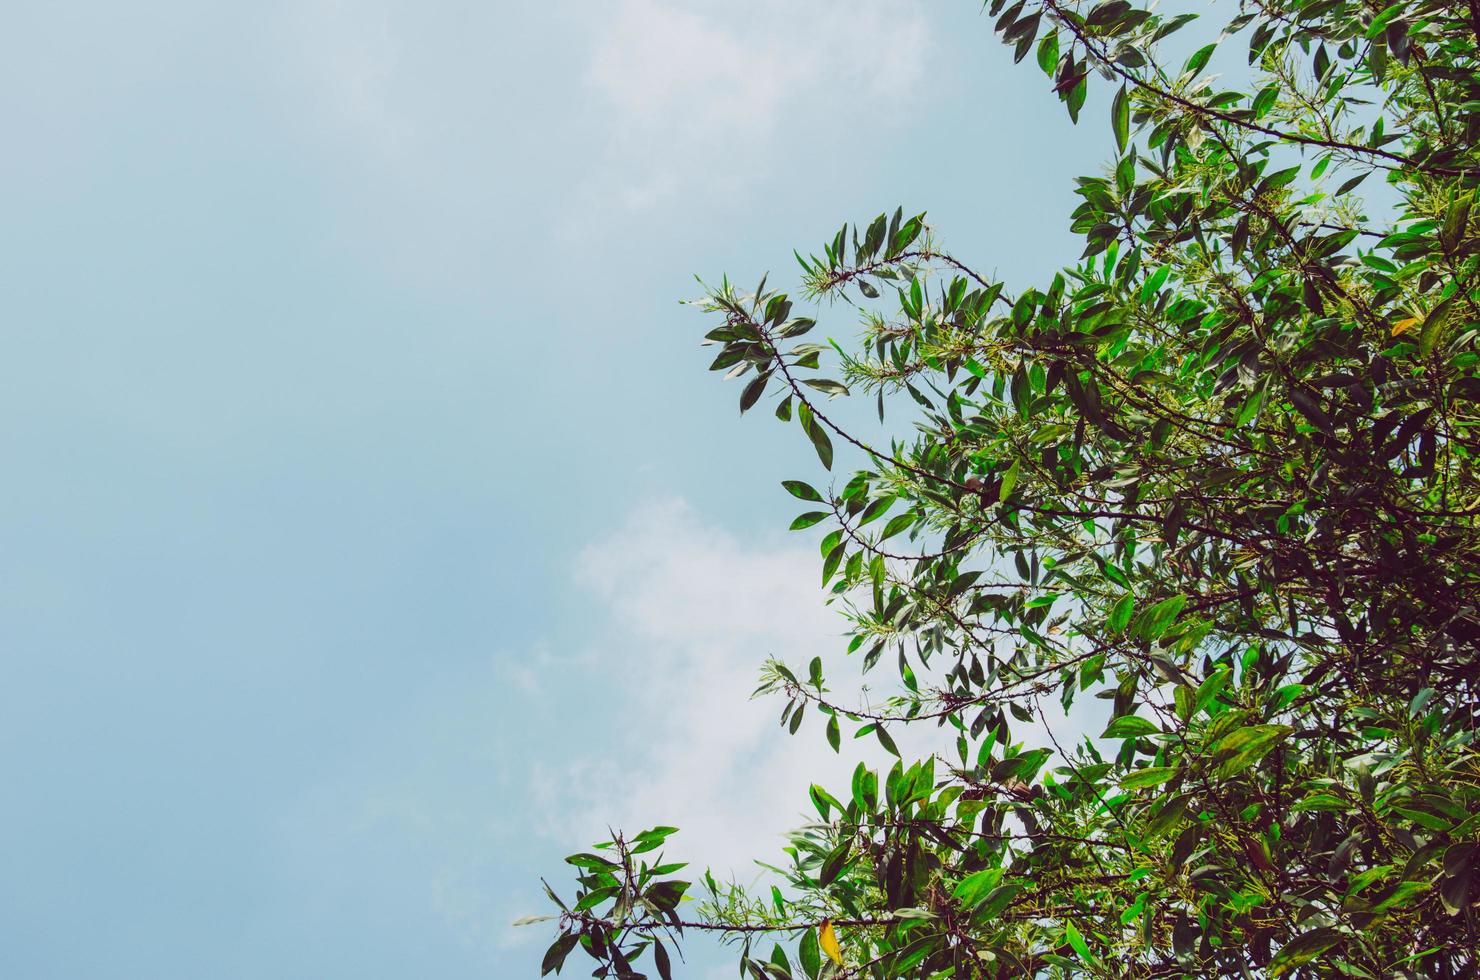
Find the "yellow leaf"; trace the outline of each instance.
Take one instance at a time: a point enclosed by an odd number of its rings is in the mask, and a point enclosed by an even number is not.
[[[1411,329],[1421,321],[1416,317],[1409,317],[1394,324],[1391,330],[1391,336],[1397,336]]]
[[[819,929],[819,945],[828,958],[839,966],[843,965],[840,947],[832,924],[830,920],[824,920]]]

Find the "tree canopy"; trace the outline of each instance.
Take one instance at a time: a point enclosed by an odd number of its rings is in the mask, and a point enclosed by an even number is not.
[[[1227,24],[1113,0],[991,0],[983,16],[1016,60],[1035,63],[1072,119],[1111,127],[1116,156],[1078,181],[1071,223],[1084,252],[1037,286],[999,283],[950,251],[926,217],[895,209],[802,252],[793,293],[721,283],[702,298],[717,370],[742,381],[741,411],[765,404],[813,445],[825,475],[782,482],[805,509],[792,528],[822,525],[822,583],[852,627],[848,651],[896,692],[869,707],[837,698],[820,662],[764,664],[761,690],[785,702],[784,727],[845,752],[857,733],[898,754],[893,735],[912,725],[937,732],[937,753],[877,772],[860,763],[849,786],[810,787],[816,818],[776,857],[778,888],[756,896],[662,858],[672,827],[617,837],[572,858],[575,896],[561,899],[546,972],[583,961],[598,977],[670,976],[683,934],[716,930],[735,942],[742,976],[766,978],[1309,976],[1472,977],[1480,973],[1480,762],[1474,745],[1480,665],[1480,376],[1475,187],[1480,181],[1480,2],[1245,0]],[[1091,738],[1060,739],[1053,720],[1086,699],[1101,699],[1111,721]],[[812,341],[819,315],[849,308],[853,342]],[[880,428],[841,426],[843,398],[869,398]]]

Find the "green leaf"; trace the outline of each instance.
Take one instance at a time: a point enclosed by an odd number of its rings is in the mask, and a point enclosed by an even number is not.
[[[1124,777],[1119,781],[1119,785],[1126,790],[1135,790],[1163,784],[1174,778],[1179,771],[1176,767],[1147,767],[1135,771]]]
[[[1107,620],[1107,630],[1113,634],[1123,633],[1130,622],[1134,604],[1134,596],[1128,592],[1116,602]]]
[[[1052,750],[1045,748],[1038,748],[1023,752],[998,764],[992,771],[993,779],[1000,782],[1015,779],[1025,782],[1030,782],[1034,780],[1044,764],[1052,754]]]
[[[644,841],[655,840],[661,842],[665,840],[669,837],[679,832],[679,828],[671,826],[658,826],[642,832],[637,835],[633,840]]]
[[[832,397],[849,394],[849,390],[843,383],[830,379],[803,379],[802,384],[823,392]]]
[[[1199,49],[1188,61],[1184,70],[1186,74],[1195,75],[1205,68],[1217,46],[1215,42]]]
[[[840,752],[840,727],[836,716],[830,717],[826,730],[826,735],[828,742],[832,749],[836,752]]]
[[[819,874],[818,882],[820,886],[825,887],[831,884],[838,876],[844,868],[852,850],[853,838],[848,837],[824,859]]]
[[[1070,91],[1066,100],[1066,107],[1072,122],[1077,123],[1079,112],[1087,97],[1087,75],[1080,78]]]
[[[1352,191],[1370,175],[1372,171],[1368,170],[1361,173],[1343,182],[1337,189],[1335,193],[1335,197],[1340,197]]]
[[[663,942],[654,939],[654,955],[655,965],[659,973],[661,980],[672,980],[671,960]]]
[[[1469,886],[1469,877],[1459,876],[1444,878],[1440,884],[1440,896],[1441,902],[1446,910],[1451,915],[1456,915],[1465,908],[1468,902]]]
[[[1431,883],[1427,881],[1410,881],[1401,881],[1396,885],[1390,894],[1373,907],[1373,912],[1379,913],[1406,906],[1410,904],[1412,899],[1430,889]]]
[[[1086,19],[1086,24],[1098,33],[1114,24],[1131,11],[1131,5],[1125,0],[1101,0],[1090,11]]]
[[[1460,843],[1449,846],[1445,851],[1442,860],[1446,875],[1461,876],[1467,873],[1466,869],[1480,857],[1480,844],[1470,843]]]
[[[762,373],[752,380],[743,391],[740,400],[740,410],[742,414],[755,404],[763,393],[769,378],[769,373]]]
[[[1168,798],[1162,797],[1159,804],[1156,804],[1156,811],[1145,824],[1145,836],[1149,839],[1153,839],[1167,832],[1174,827],[1182,826],[1189,807],[1190,794],[1184,793]]]
[[[769,299],[765,311],[764,318],[768,324],[778,324],[788,316],[792,305],[788,300],[785,294],[776,294]]]
[[[1383,33],[1389,23],[1411,7],[1410,0],[1401,0],[1383,9],[1371,22],[1363,36],[1368,40],[1373,40]]]
[[[817,980],[821,967],[821,956],[817,938],[817,930],[808,928],[804,932],[798,948],[798,957],[802,968],[809,980]]]
[[[1246,425],[1256,417],[1262,405],[1264,398],[1264,393],[1260,391],[1249,396],[1242,405],[1235,419],[1234,424],[1239,427]]]
[[[1132,631],[1135,636],[1144,640],[1153,641],[1162,635],[1172,624],[1187,602],[1186,595],[1177,595],[1161,601],[1148,608],[1136,617]]]
[[[799,421],[812,443],[820,461],[826,469],[831,469],[833,460],[833,447],[830,439],[823,425],[817,422],[814,414],[807,404],[801,403],[798,412]]]
[[[1100,737],[1105,738],[1136,738],[1161,732],[1159,726],[1148,720],[1135,715],[1125,715],[1112,719]]]
[[[1272,976],[1279,976],[1311,961],[1339,942],[1342,937],[1338,931],[1329,927],[1321,927],[1298,936],[1279,951],[1270,962],[1269,968]]]
[[[1145,304],[1149,303],[1165,283],[1169,277],[1171,271],[1170,266],[1163,265],[1152,274],[1143,285],[1140,291],[1140,303]]]
[[[822,574],[822,585],[825,587],[831,579],[841,563],[846,551],[846,542],[840,542],[829,551],[824,559]]]
[[[1294,731],[1292,727],[1284,725],[1263,724],[1240,728],[1222,737],[1213,746],[1214,756],[1222,759],[1218,772],[1219,777],[1224,778],[1234,775],[1254,764]]]
[[[1297,165],[1276,171],[1263,178],[1258,188],[1258,193],[1265,193],[1289,185],[1298,177],[1301,167]]]
[[[661,909],[671,909],[677,906],[682,899],[690,883],[685,881],[673,880],[665,880],[652,885],[644,894],[645,901]]]
[[[938,936],[927,934],[916,939],[908,945],[892,954],[894,958],[889,967],[889,976],[916,976],[915,968],[938,947],[941,941]],[[906,910],[896,910],[895,914],[900,917]]]
[[[1021,470],[1021,461],[1015,459],[1009,468],[1003,476],[998,496],[999,502],[1006,502],[1017,485]]]
[[[923,213],[907,220],[895,233],[891,241],[889,252],[891,256],[895,256],[909,247],[916,239],[924,227],[923,221],[924,217]]]
[[[880,538],[881,542],[899,533],[913,525],[917,519],[917,515],[911,511],[896,516],[887,523]]]
[[[829,808],[834,808],[841,812],[846,812],[846,808],[824,788],[817,784],[812,784],[809,789],[809,796],[824,821],[828,818]]]
[[[867,506],[859,517],[857,526],[861,527],[870,523],[887,512],[897,499],[894,495],[888,495],[874,500]]]
[[[1059,43],[1057,31],[1053,31],[1043,37],[1040,41],[1037,48],[1037,64],[1044,73],[1052,76],[1056,69],[1059,57]]]
[[[563,934],[547,950],[542,960],[541,977],[553,972],[558,974],[566,958],[579,942],[579,936],[575,934]]]
[[[1455,298],[1452,296],[1436,306],[1425,319],[1420,333],[1420,351],[1426,356],[1433,352],[1444,334],[1449,321]]]
[[[789,530],[799,530],[811,527],[830,516],[829,512],[816,511],[805,513],[794,519],[790,526]]]
[[[1225,668],[1216,672],[1201,683],[1198,688],[1196,693],[1194,710],[1202,710],[1225,688],[1231,679],[1233,673],[1231,668]]]
[[[1419,717],[1425,707],[1428,703],[1437,693],[1433,688],[1427,687],[1422,689],[1410,700],[1409,709],[1410,716],[1415,718]]]
[[[1325,793],[1317,793],[1301,800],[1291,807],[1292,811],[1297,812],[1315,811],[1320,812],[1347,812],[1355,809],[1355,805],[1333,795]]]
[[[1130,108],[1127,88],[1123,84],[1114,97],[1111,108],[1112,126],[1118,150],[1124,153],[1129,137]]]
[[[885,750],[896,757],[900,757],[899,751],[892,738],[885,730],[882,726],[877,726],[873,729],[876,737]]]
[[[1022,890],[1024,886],[1014,883],[1009,883],[998,887],[989,894],[986,899],[977,909],[974,919],[990,921],[1006,909]]]
[[[807,501],[820,502],[824,499],[819,492],[807,483],[796,480],[784,480],[781,485],[795,497]]]
[[[1004,873],[1003,868],[991,868],[968,875],[959,882],[953,891],[953,897],[968,910],[972,910],[982,903],[999,884]]]
[[[1087,964],[1091,963],[1091,957],[1089,949],[1085,941],[1072,922],[1065,922],[1065,938],[1083,963]]]

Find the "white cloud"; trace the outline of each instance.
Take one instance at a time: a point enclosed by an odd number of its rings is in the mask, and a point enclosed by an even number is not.
[[[784,834],[807,820],[807,788],[814,780],[840,789],[860,755],[849,746],[838,756],[826,745],[817,714],[793,737],[777,725],[782,702],[774,698],[750,699],[762,660],[771,655],[800,666],[816,655],[830,663],[829,676],[856,673],[857,663],[842,663],[844,621],[823,603],[817,555],[810,542],[743,542],[725,530],[705,523],[687,504],[672,500],[645,504],[619,529],[581,554],[577,578],[594,592],[611,620],[582,687],[600,693],[602,713],[612,737],[593,740],[592,754],[562,767],[540,766],[534,776],[543,812],[564,815],[548,829],[578,846],[601,836],[608,825],[632,832],[661,822],[682,828],[672,851],[698,863],[743,874],[753,858],[777,859]],[[875,764],[883,753],[870,742],[860,744]],[[913,737],[906,749],[920,747]]]
[[[559,858],[601,839],[609,826],[635,831],[663,822],[683,828],[668,852],[675,859],[747,876],[752,858],[778,859],[786,832],[807,820],[809,783],[815,780],[840,789],[860,754],[833,755],[814,715],[801,733],[791,738],[776,723],[781,704],[773,699],[749,700],[761,661],[770,654],[802,664],[814,654],[839,660],[844,622],[822,602],[816,549],[810,541],[775,536],[748,542],[702,519],[690,506],[671,500],[647,503],[581,553],[571,569],[583,616],[569,644],[539,643],[529,652],[502,650],[486,661],[449,668],[376,724],[362,751],[282,815],[281,840],[301,887],[326,888],[342,901],[372,895],[401,917],[430,911],[470,954],[489,963],[523,961],[550,934],[547,926],[511,927],[514,918],[550,910],[537,882],[543,874],[561,891],[569,885]],[[879,763],[883,754],[870,742],[860,744]]]
[[[675,849],[707,864],[743,870],[751,858],[776,855],[784,832],[802,822],[808,784],[825,770],[840,768],[815,728],[790,738],[776,725],[780,704],[771,699],[749,700],[762,659],[773,654],[794,663],[838,650],[843,622],[823,605],[814,550],[810,546],[783,544],[746,545],[724,530],[704,524],[690,507],[674,500],[642,506],[619,530],[582,553],[576,578],[593,590],[611,622],[593,660],[600,665],[584,686],[601,694],[603,715],[613,737],[595,740],[596,752],[560,771],[544,767],[538,775],[550,812],[566,814],[556,831],[581,844],[610,825],[633,831],[662,822],[682,827]]]
[[[766,0],[740,5],[701,0],[621,0],[600,34],[587,71],[588,82],[606,110],[606,154],[592,193],[612,194],[634,211],[701,182],[709,191],[730,189],[769,167],[784,132],[806,140],[908,104],[924,72],[928,36],[923,3],[897,0],[816,0],[806,3]]]
[[[503,652],[473,669],[452,670],[379,725],[362,761],[305,799],[284,828],[295,858],[317,880],[350,874],[401,882],[410,908],[430,908],[467,948],[490,960],[529,955],[523,947],[549,937],[545,927],[512,928],[513,918],[548,909],[534,882],[541,873],[564,889],[558,856],[585,849],[613,827],[633,832],[661,823],[680,827],[667,856],[749,881],[758,876],[752,860],[778,861],[785,833],[814,818],[806,788],[817,781],[843,796],[853,767],[861,758],[882,769],[894,763],[871,738],[855,742],[847,725],[841,755],[828,748],[815,711],[795,737],[777,725],[782,703],[773,697],[750,701],[761,662],[770,655],[799,666],[820,655],[839,702],[859,704],[858,659],[845,657],[844,621],[823,602],[817,551],[809,536],[768,535],[744,540],[679,500],[648,501],[578,556],[571,571],[584,615],[569,646],[540,644],[527,654]],[[954,734],[926,725],[890,729],[907,760],[954,752]],[[1014,725],[1017,738],[1040,745],[1034,726]],[[886,688],[892,672],[886,662],[877,671]],[[534,855],[547,865],[523,866]]]
[[[594,666],[594,656],[590,650],[566,656],[555,655],[546,645],[539,645],[531,653],[518,657],[501,657],[496,660],[496,670],[526,696],[538,696],[548,693],[545,680],[552,677],[563,677],[574,671],[585,672]]]
[[[370,3],[350,3],[345,0],[313,0],[289,7],[281,42],[297,56],[292,58],[293,66],[302,71],[307,100],[320,106],[316,119],[334,121],[381,152],[400,153],[409,141],[408,121],[392,109],[390,91],[402,55],[392,24],[392,10],[381,0]]]
[[[660,0],[622,0],[614,24],[603,36],[589,69],[588,80],[607,98],[625,124],[654,125],[675,122],[674,114],[696,104],[703,105],[709,114],[745,128],[768,125],[787,86],[802,74],[803,65],[786,63],[775,45],[750,51],[735,32],[693,10]]]
[[[852,704],[868,696],[856,681],[860,661],[843,655],[845,621],[824,603],[818,577],[820,563],[813,545],[774,538],[749,542],[708,523],[683,501],[667,500],[642,505],[617,531],[587,548],[578,560],[577,580],[595,592],[604,638],[583,660],[581,684],[610,734],[590,740],[590,753],[563,765],[537,764],[533,779],[540,811],[556,816],[545,830],[577,848],[602,837],[608,826],[633,832],[661,822],[682,828],[672,852],[699,864],[743,874],[753,859],[776,860],[785,834],[812,817],[806,789],[814,781],[841,792],[859,758],[885,768],[893,762],[871,739],[852,743],[846,724],[841,755],[827,747],[816,712],[798,735],[790,736],[777,724],[783,702],[773,697],[750,700],[761,661],[772,655],[798,668],[814,656],[822,657],[837,700]],[[955,733],[926,724],[891,729],[907,761],[933,753],[954,758]],[[1064,749],[1071,749],[1103,708],[1077,704],[1074,719],[1054,726]],[[1047,745],[1040,724],[1015,725],[1014,736],[1030,745]],[[1050,698],[1044,706],[1051,719],[1057,714]]]

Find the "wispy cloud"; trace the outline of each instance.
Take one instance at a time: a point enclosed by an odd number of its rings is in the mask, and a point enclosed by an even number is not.
[[[834,699],[853,704],[868,696],[858,677],[858,659],[843,656],[845,621],[823,602],[817,554],[811,544],[769,539],[748,542],[709,522],[683,501],[650,502],[635,511],[625,524],[581,554],[576,578],[595,592],[606,638],[585,659],[579,687],[591,693],[582,709],[606,726],[579,757],[559,767],[541,762],[534,771],[535,795],[543,812],[556,815],[546,831],[578,846],[603,835],[608,825],[634,831],[658,823],[676,824],[685,832],[675,840],[675,853],[720,870],[743,872],[753,858],[775,859],[784,835],[810,818],[807,788],[814,781],[840,791],[860,757],[885,768],[894,762],[870,739],[852,743],[845,725],[843,753],[834,755],[822,736],[820,717],[814,714],[798,735],[790,736],[776,724],[782,702],[775,698],[749,699],[762,659],[773,655],[799,668],[815,655],[823,658]],[[930,755],[954,756],[954,731],[916,725],[892,730],[906,761]],[[1104,712],[1099,706],[1077,705],[1072,719],[1060,723],[1052,704],[1045,704],[1064,749],[1070,749]],[[1048,744],[1039,724],[1016,725],[1015,737],[1035,746]]]
[[[640,209],[701,182],[711,189],[730,188],[776,163],[785,133],[807,136],[905,105],[914,95],[924,73],[928,36],[922,3],[893,0],[821,0],[804,4],[771,0],[742,5],[686,0],[621,0],[600,32],[587,72],[587,82],[606,110],[605,159],[596,184],[602,193],[614,192],[629,209]]]
[[[648,503],[634,512],[623,526],[582,553],[577,574],[609,616],[606,637],[591,662],[597,666],[581,687],[600,693],[591,708],[607,728],[583,756],[563,766],[539,765],[533,776],[544,812],[561,815],[548,831],[578,845],[603,834],[608,825],[633,831],[662,822],[683,829],[672,850],[689,860],[742,874],[754,858],[776,858],[785,833],[807,820],[807,787],[815,781],[836,787],[844,783],[859,755],[851,751],[836,756],[826,744],[816,715],[796,737],[776,725],[781,703],[774,698],[750,699],[762,660],[771,655],[798,665],[818,655],[841,675],[856,675],[857,665],[842,663],[844,621],[824,604],[813,545],[779,540],[745,541],[705,520],[688,504],[672,500]],[[863,742],[864,754],[882,762],[882,752]]]
[[[281,35],[281,42],[292,56],[293,67],[301,73],[302,95],[316,110],[315,119],[333,122],[382,153],[403,152],[410,136],[409,121],[392,108],[391,88],[401,59],[401,46],[392,27],[394,10],[382,0],[352,5],[344,0],[311,0],[290,7]]]
[[[795,737],[777,725],[781,702],[773,697],[751,700],[761,662],[772,655],[798,667],[819,655],[837,700],[854,705],[864,698],[857,658],[845,656],[845,621],[823,601],[816,548],[807,536],[743,538],[679,499],[644,502],[577,556],[570,571],[585,616],[566,644],[547,642],[527,651],[504,651],[477,669],[454,671],[381,729],[379,743],[367,747],[376,764],[352,771],[305,802],[291,836],[307,864],[340,858],[396,877],[466,945],[487,957],[546,936],[547,929],[510,929],[512,919],[547,908],[533,883],[541,872],[560,882],[558,858],[604,838],[609,827],[634,832],[661,823],[680,827],[667,856],[749,881],[758,873],[753,860],[779,860],[786,833],[814,818],[806,790],[814,781],[842,794],[857,760],[885,769],[894,762],[871,737],[855,742],[847,725],[841,755],[829,749],[814,711]],[[926,725],[891,730],[906,760],[954,753],[954,731]],[[1015,725],[1016,738],[1043,745],[1033,726]],[[881,665],[875,682],[892,691],[889,666]],[[522,864],[536,851],[550,862],[535,870]],[[1077,737],[1072,723],[1059,731],[1066,749]]]

